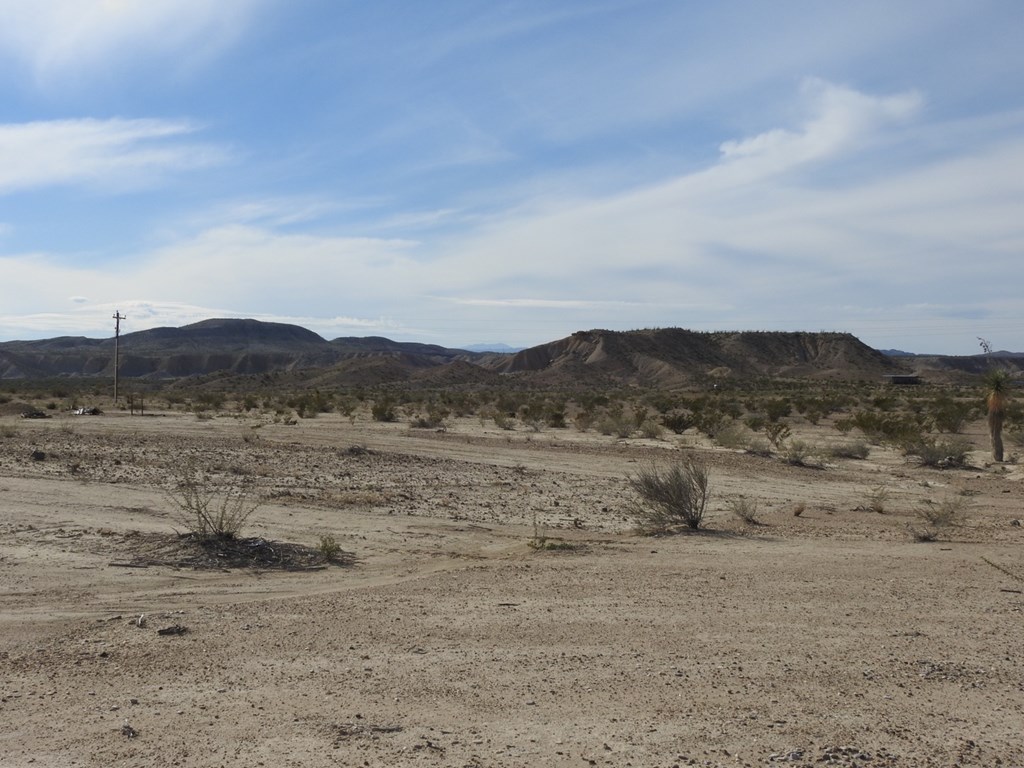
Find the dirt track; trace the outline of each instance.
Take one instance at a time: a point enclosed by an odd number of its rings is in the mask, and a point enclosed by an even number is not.
[[[179,415],[139,418],[116,415],[32,423],[1,419],[17,433],[0,438],[0,708],[1,766],[322,766],[753,765],[1024,766],[1024,566],[1020,466],[986,467],[979,449],[973,470],[940,471],[910,467],[894,453],[876,448],[869,459],[810,469],[697,444],[690,437],[626,442],[568,430],[508,433],[465,419],[443,434],[327,416],[290,426]],[[352,565],[300,572],[127,567],[176,528],[174,509],[163,490],[187,454],[214,468],[217,482],[251,481],[269,500],[251,520],[246,534],[310,545],[329,533],[356,559]],[[705,533],[653,539],[632,534],[626,473],[677,450],[699,450],[711,465],[713,500]],[[975,510],[967,525],[925,545],[906,534],[915,506],[953,494],[971,498]],[[726,501],[741,494],[758,500],[764,526],[746,527],[728,513]],[[891,490],[886,515],[861,509],[868,489],[883,483]],[[571,551],[538,551],[527,545],[538,534],[570,543]],[[175,624],[188,628],[181,636],[156,633]]]

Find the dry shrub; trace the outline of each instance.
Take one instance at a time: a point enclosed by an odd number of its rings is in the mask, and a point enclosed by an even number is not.
[[[639,429],[641,436],[647,439],[660,439],[664,433],[664,427],[658,422],[650,418],[645,420],[640,424]]]
[[[729,508],[732,513],[744,523],[748,525],[763,525],[758,518],[758,506],[756,500],[740,497],[742,498],[733,499],[728,502]]]
[[[799,440],[791,440],[785,447],[783,458],[789,464],[795,466],[820,468],[822,465],[820,461],[820,450],[814,444]]]
[[[917,541],[926,542],[937,540],[944,530],[962,525],[971,510],[971,502],[969,498],[962,496],[948,496],[937,503],[926,501],[925,505],[913,511],[921,524],[909,526],[910,532]]]
[[[838,443],[829,446],[828,451],[829,455],[833,458],[857,459],[860,460],[866,459],[870,453],[870,446],[866,441],[860,440],[855,441]]]
[[[880,484],[869,489],[866,495],[866,503],[865,508],[870,511],[883,515],[886,511],[886,507],[890,497],[890,492],[884,484]]]
[[[713,437],[716,444],[724,448],[737,450],[747,448],[751,440],[751,435],[745,426],[739,422],[733,421],[725,424],[716,431]]]
[[[634,506],[634,514],[639,528],[643,533],[656,534],[670,533],[682,526],[696,531],[701,525],[709,497],[708,482],[709,473],[705,464],[694,456],[688,456],[677,462],[661,467],[653,465],[628,478],[629,485],[640,497]]]
[[[253,512],[262,504],[262,499],[254,495],[249,487],[236,483],[221,493],[215,490],[207,473],[202,470],[193,456],[178,464],[175,473],[176,485],[165,494],[177,508],[176,520],[192,534],[202,539],[235,539]]]
[[[904,453],[908,458],[922,466],[944,469],[951,468],[963,468],[967,466],[969,453],[973,446],[968,441],[958,438],[947,440],[938,440],[931,438],[922,438],[904,444]]]

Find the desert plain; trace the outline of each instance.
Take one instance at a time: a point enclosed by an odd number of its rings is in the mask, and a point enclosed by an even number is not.
[[[202,418],[176,410],[137,416],[112,409],[102,415],[25,420],[9,412],[0,424],[0,766],[310,766],[865,766],[1024,766],[1024,540],[1021,465],[990,462],[983,420],[966,427],[973,449],[965,469],[920,468],[891,447],[874,445],[866,459],[829,459],[813,467],[715,445],[694,431],[652,439],[621,439],[574,429],[503,429],[475,417],[450,418],[442,431],[330,414],[286,424],[242,414]],[[247,486],[263,500],[242,531],[250,546],[275,553],[300,544],[308,556],[283,569],[271,562],[199,561],[189,553],[173,491],[179,469],[192,461],[215,491]],[[711,498],[702,530],[658,537],[637,534],[628,475],[686,453],[698,454],[709,466]],[[960,499],[971,514],[926,543],[912,536],[920,508]],[[819,443],[843,438],[825,422],[793,429]],[[756,524],[743,521],[730,510],[740,498],[756,504]],[[329,561],[319,556],[324,541],[337,545]]]

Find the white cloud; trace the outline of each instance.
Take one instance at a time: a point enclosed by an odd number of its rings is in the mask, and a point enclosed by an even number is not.
[[[86,119],[0,124],[0,193],[43,186],[85,183],[110,188],[129,188],[153,183],[154,175],[221,164],[227,160],[227,152],[214,146],[183,141],[182,137],[193,133],[198,129],[189,122],[147,119],[115,119],[106,120]]]
[[[290,322],[298,317],[311,329],[362,329],[362,333],[400,327],[388,319],[389,309],[409,308],[422,281],[422,267],[409,255],[416,245],[410,241],[289,235],[255,227],[229,226],[206,230],[162,248],[122,260],[115,271],[102,264],[70,266],[45,254],[24,254],[0,257],[0,304],[6,312],[0,319],[0,337],[19,334],[13,327],[57,329],[63,316],[65,327],[96,329],[114,309],[132,313],[132,321],[146,326],[183,324],[213,316],[252,317]],[[68,296],[90,296],[91,302],[66,311]],[[83,325],[85,316],[95,319]]]
[[[141,56],[165,58],[184,51],[190,63],[210,56],[234,40],[244,29],[248,18],[268,0],[33,0],[0,0],[0,52],[28,65],[39,80],[46,80],[78,74],[116,60],[139,60]]]
[[[820,161],[844,151],[848,151],[872,140],[878,132],[893,124],[907,121],[920,111],[924,99],[918,94],[911,92],[885,97],[874,97],[817,79],[807,79],[802,89],[812,114],[799,131],[774,129],[746,139],[722,142],[720,150],[727,165],[740,164],[748,178],[790,170],[815,161]]]
[[[247,312],[215,306],[200,306],[177,302],[155,302],[147,300],[126,300],[98,304],[86,303],[69,311],[38,313],[23,315],[0,315],[0,338],[17,338],[21,339],[44,338],[61,335],[72,335],[99,338],[112,337],[114,333],[113,313],[118,312],[122,316],[121,333],[128,333],[160,327],[179,327],[211,318],[249,318],[271,322],[295,324],[309,329],[329,339],[347,335],[362,336],[369,334],[377,335],[405,331],[401,325],[388,318],[331,317],[280,315],[271,313]]]
[[[472,335],[519,345],[548,341],[582,328],[680,325],[702,329],[771,328],[853,331],[872,344],[912,349],[972,351],[976,335],[1020,335],[1024,304],[1014,280],[1024,239],[1024,180],[1016,170],[1024,165],[1023,115],[979,118],[987,127],[976,131],[964,123],[927,125],[928,151],[893,156],[894,143],[913,144],[920,136],[920,96],[913,93],[875,96],[813,80],[802,92],[804,119],[723,144],[723,155],[708,167],[640,188],[588,199],[548,196],[471,223],[461,212],[438,211],[439,220],[459,219],[462,234],[435,234],[425,241],[289,233],[295,225],[331,208],[329,201],[269,198],[241,205],[160,248],[121,259],[116,271],[101,266],[70,269],[42,255],[0,257],[0,304],[8,314],[0,328],[23,313],[40,326],[65,310],[68,295],[86,295],[96,301],[64,316],[76,319],[95,312],[103,328],[114,307],[153,324],[176,325],[216,315],[294,321],[327,336],[372,333],[402,337],[419,336],[454,346]],[[154,309],[125,309],[130,296],[144,296]],[[403,222],[415,230],[414,215]]]

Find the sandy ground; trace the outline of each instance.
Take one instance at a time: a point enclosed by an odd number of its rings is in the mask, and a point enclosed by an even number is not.
[[[970,434],[979,447],[970,470],[925,470],[878,446],[865,461],[842,460],[817,470],[708,446],[691,435],[626,441],[570,430],[505,432],[467,418],[440,432],[326,416],[285,427],[250,418],[110,415],[33,421],[0,418],[0,499],[0,766],[868,766],[1024,766],[1024,540],[1021,466],[986,466],[980,424]],[[181,527],[165,490],[188,456],[210,468],[217,484],[250,483],[266,498],[243,535],[316,546],[321,536],[333,535],[352,561],[313,570],[198,569],[157,563]],[[633,534],[626,474],[645,463],[695,449],[710,463],[713,495],[705,532],[652,539]],[[974,510],[966,524],[927,544],[908,535],[914,508],[949,497],[970,499]],[[742,496],[758,501],[761,526],[747,526],[730,514],[728,501]],[[889,491],[885,514],[865,510],[869,490],[883,484]],[[801,436],[837,441],[839,433],[823,426]],[[538,536],[571,549],[537,550]],[[158,634],[177,625],[184,634]]]

